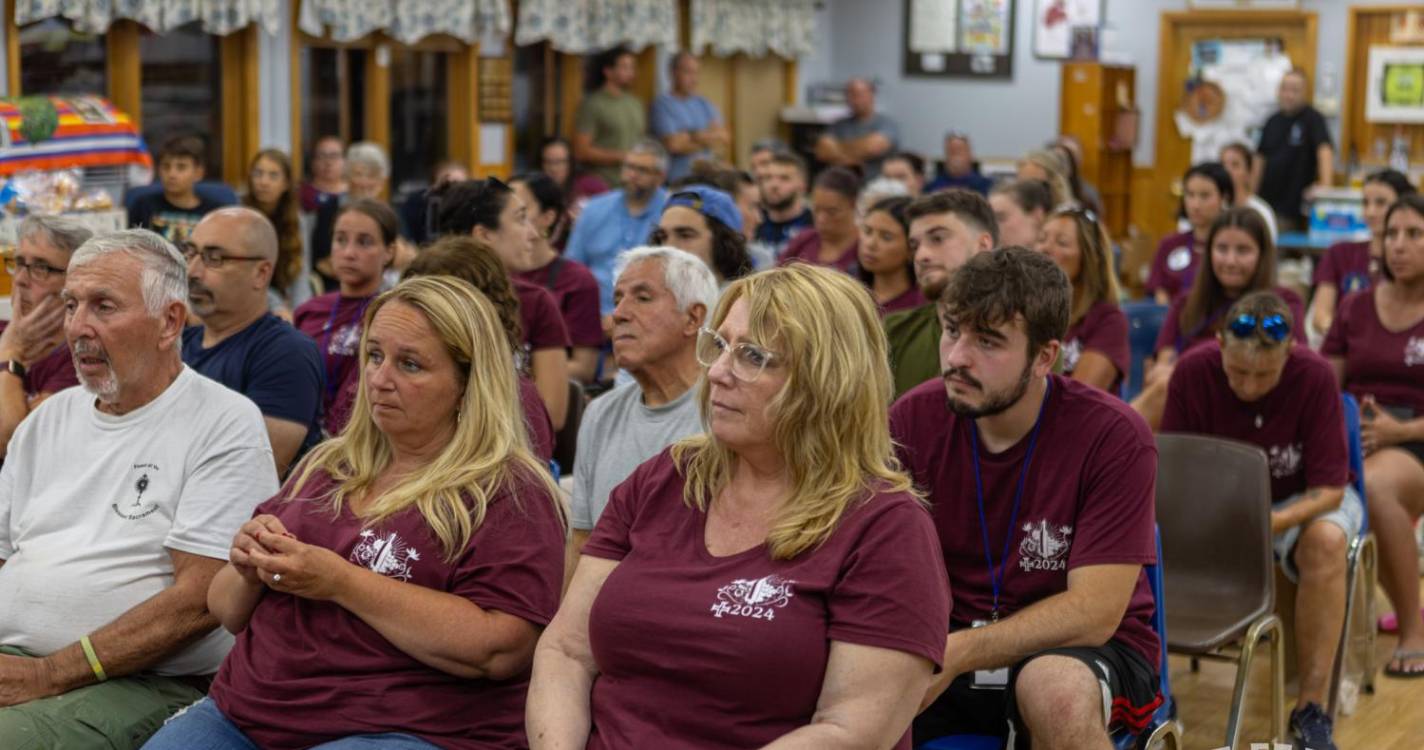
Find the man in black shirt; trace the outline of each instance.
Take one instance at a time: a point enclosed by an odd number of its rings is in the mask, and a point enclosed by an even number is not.
[[[813,222],[810,209],[805,200],[807,173],[805,161],[799,156],[790,152],[783,151],[774,153],[757,177],[763,204],[763,220],[757,230],[756,239],[772,249],[778,258],[793,238],[800,232],[811,227]]]
[[[1318,189],[1332,185],[1334,152],[1328,129],[1323,116],[1310,105],[1306,95],[1308,82],[1305,73],[1299,69],[1293,69],[1282,78],[1278,93],[1280,110],[1268,119],[1262,131],[1257,151],[1263,157],[1254,161],[1253,176],[1257,194],[1270,204],[1278,216],[1281,231],[1303,230],[1306,225],[1302,203]]]

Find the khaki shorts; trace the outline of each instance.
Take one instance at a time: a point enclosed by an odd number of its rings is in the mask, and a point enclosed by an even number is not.
[[[1313,519],[1308,523],[1321,520],[1331,523],[1342,529],[1348,542],[1353,541],[1360,533],[1364,519],[1365,509],[1362,501],[1352,485],[1347,485],[1340,505],[1335,509]],[[1294,563],[1293,553],[1305,524],[1300,524],[1274,535],[1272,544],[1276,556],[1286,577],[1293,583],[1299,583],[1299,573]],[[1299,501],[1304,495],[1295,495],[1278,505],[1283,507]]]

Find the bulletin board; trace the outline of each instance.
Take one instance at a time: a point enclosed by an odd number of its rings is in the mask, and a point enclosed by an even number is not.
[[[1347,33],[1347,54],[1340,154],[1348,162],[1352,154],[1362,170],[1366,172],[1388,166],[1389,155],[1397,138],[1403,138],[1413,161],[1424,151],[1424,123],[1372,121],[1368,115],[1371,86],[1371,52],[1376,47],[1421,48],[1419,39],[1412,32],[1419,5],[1353,6],[1349,9]],[[1377,87],[1374,95],[1382,95]]]
[[[903,71],[905,76],[1011,79],[1014,37],[1015,0],[904,0]]]

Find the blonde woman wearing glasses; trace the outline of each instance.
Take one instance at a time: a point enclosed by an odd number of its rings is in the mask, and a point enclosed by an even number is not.
[[[839,746],[910,748],[907,728],[944,653],[949,602],[943,565],[930,516],[893,457],[887,422],[891,380],[876,308],[861,283],[838,271],[798,264],[739,279],[726,290],[711,323],[699,334],[698,359],[708,371],[699,396],[707,434],[684,440],[641,466],[613,494],[587,545],[563,604],[537,650],[526,720],[532,748],[744,747],[813,748]]]

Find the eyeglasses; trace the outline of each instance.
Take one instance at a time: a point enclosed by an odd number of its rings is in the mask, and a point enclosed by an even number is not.
[[[191,262],[195,256],[200,257],[207,268],[219,268],[229,261],[261,261],[267,259],[261,256],[242,256],[226,254],[222,248],[212,246],[198,247],[194,242],[179,242],[179,248],[186,260]]]
[[[53,274],[64,275],[67,269],[55,267],[39,261],[29,262],[16,257],[7,257],[4,261],[5,270],[12,276],[17,276],[20,270],[26,271],[34,281],[43,281],[47,279]]]
[[[703,367],[710,368],[719,361],[724,353],[730,350],[732,357],[731,371],[733,376],[742,382],[749,383],[754,382],[768,366],[775,363],[779,356],[745,342],[733,346],[712,329],[704,327],[699,329],[696,352],[697,360]]]
[[[1265,338],[1272,342],[1277,343],[1283,342],[1291,333],[1290,324],[1279,314],[1270,315],[1259,319],[1254,315],[1247,313],[1238,316],[1229,323],[1227,329],[1235,338],[1244,339],[1250,338],[1259,331]]]

